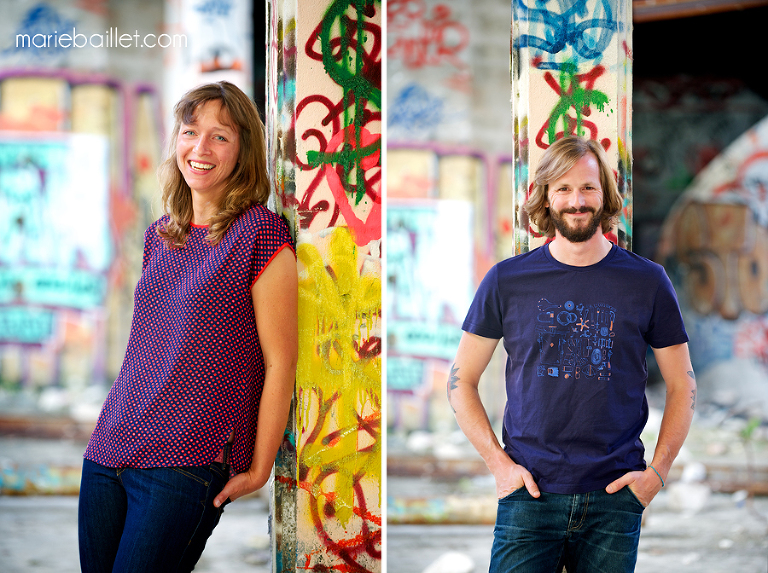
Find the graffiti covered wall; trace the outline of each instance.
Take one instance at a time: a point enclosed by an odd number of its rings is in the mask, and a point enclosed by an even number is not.
[[[131,46],[120,50],[110,46],[115,29],[126,22],[122,15],[113,14],[100,2],[76,7],[67,2],[15,3],[6,10],[0,51],[0,230],[6,246],[0,255],[0,384],[5,398],[0,408],[9,413],[30,408],[91,421],[122,361],[129,328],[133,289],[140,269],[143,229],[157,215],[152,206],[156,191],[154,171],[159,159],[161,127],[158,90],[148,79],[159,75],[161,68],[160,52]],[[133,5],[143,8],[142,33],[156,32],[158,9],[139,0]],[[122,67],[127,58],[144,65],[142,75],[133,75]],[[65,41],[68,32],[73,45]]]
[[[768,309],[768,159],[768,117],[740,137],[698,175],[675,206],[664,225],[659,250],[659,258],[666,266],[679,294],[691,340],[689,344],[702,400],[710,400],[752,415],[768,417]],[[724,379],[730,380],[727,386],[721,384]]]
[[[274,516],[275,570],[381,571],[381,208],[381,2],[372,0],[338,0],[314,3],[277,2],[269,5],[268,137],[277,208],[291,223],[296,236],[300,281],[300,350],[293,425],[285,440],[276,469]]]
[[[388,427],[398,433],[416,430],[446,431],[453,428],[455,420],[445,401],[445,381],[461,335],[460,327],[476,286],[487,270],[502,254],[504,246],[502,222],[487,205],[497,204],[504,162],[502,157],[456,147],[428,144],[410,147],[403,144],[389,145],[387,161],[387,357]]]
[[[625,205],[618,227],[611,240],[632,249],[631,132],[631,29],[631,2],[627,0],[574,0],[569,2],[512,0],[512,114],[515,133],[514,145],[515,211],[519,218],[517,224],[516,253],[524,252],[544,242],[520,209],[531,189],[529,166],[535,166],[546,148],[562,136],[577,134],[600,142],[612,160]]]
[[[635,72],[633,84],[633,194],[636,199],[633,214],[633,251],[648,258],[655,257],[660,230],[673,205],[703,168],[741,135],[768,114],[768,101],[753,92],[740,80],[679,75],[664,78],[650,77],[639,78]]]
[[[482,9],[461,0],[404,0],[387,3],[387,141],[387,312],[387,425],[398,437],[414,430],[453,431],[456,422],[445,400],[445,381],[461,334],[460,325],[475,287],[493,263],[514,254],[514,230],[508,198],[512,192],[508,157],[513,143],[509,112],[509,49],[510,3],[505,0],[483,0]],[[481,392],[497,390],[495,383],[482,386]]]
[[[470,57],[470,29],[467,22],[471,20],[472,8],[468,3],[438,2],[427,0],[390,0],[386,3],[388,36],[387,55],[389,105],[387,126],[388,136],[392,141],[423,141],[468,142],[471,136],[472,73]]]

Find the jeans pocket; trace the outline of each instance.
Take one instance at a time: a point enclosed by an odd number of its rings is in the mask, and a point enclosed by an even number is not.
[[[498,502],[502,502],[510,500],[510,498],[520,491],[520,490],[524,489],[524,487],[520,487],[513,490],[509,493],[502,497],[497,500]]]
[[[206,487],[210,486],[210,478],[206,476],[202,473],[208,469],[195,466],[193,467],[171,467],[170,469],[178,473],[198,482]]]
[[[631,499],[632,500],[644,510],[648,507],[642,503],[635,493],[631,490],[629,486],[628,485],[623,489],[626,489]]]
[[[221,462],[212,462],[209,467],[210,470],[214,477],[221,479],[225,482],[229,480],[229,465]]]

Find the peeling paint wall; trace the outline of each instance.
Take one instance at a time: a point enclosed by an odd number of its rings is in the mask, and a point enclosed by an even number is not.
[[[601,143],[612,162],[625,203],[620,222],[612,240],[630,249],[632,244],[631,133],[632,55],[632,8],[630,0],[579,0],[567,3],[554,1],[512,0],[513,15],[511,45],[512,49],[512,112],[514,129],[515,189],[517,224],[516,253],[524,252],[542,243],[544,239],[530,226],[525,214],[518,211],[529,195],[531,184],[529,167],[535,168],[545,149],[564,135],[578,134]]]
[[[382,3],[371,0],[336,1],[330,2],[277,2],[269,5],[269,67],[267,108],[269,149],[277,207],[291,223],[296,238],[300,280],[300,350],[293,424],[279,456],[274,489],[273,516],[274,570],[381,571],[381,244],[381,18]]]
[[[702,401],[711,401],[749,416],[768,417],[768,272],[768,117],[741,136],[700,172],[678,201],[665,222],[659,247],[659,258],[667,267],[678,293],[691,340],[689,344]]]

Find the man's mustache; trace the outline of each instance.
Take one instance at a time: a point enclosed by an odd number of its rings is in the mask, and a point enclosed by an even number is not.
[[[597,209],[585,206],[581,208],[568,208],[560,210],[561,213],[575,214],[580,213],[591,213],[595,214]]]

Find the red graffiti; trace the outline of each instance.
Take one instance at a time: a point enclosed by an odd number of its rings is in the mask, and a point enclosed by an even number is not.
[[[434,5],[431,15],[426,15],[426,6],[424,0],[390,0],[387,4],[388,32],[395,40],[389,45],[387,53],[389,58],[401,59],[406,68],[417,69],[429,66],[449,65],[461,70],[467,69],[468,65],[463,58],[463,53],[468,46],[470,35],[466,26],[453,18],[451,8],[443,4]]]
[[[542,126],[537,134],[535,141],[539,148],[546,149],[555,141],[567,135],[583,135],[593,140],[598,140],[598,129],[595,123],[583,118],[591,115],[591,106],[596,106],[601,111],[608,101],[607,96],[594,88],[596,81],[605,71],[604,66],[598,65],[588,72],[580,74],[570,73],[564,70],[561,74],[560,80],[556,79],[552,73],[548,71],[544,74],[545,81],[561,98],[547,120]],[[599,141],[607,152],[611,144],[610,139],[605,138]],[[556,131],[556,126],[559,122],[563,124],[563,131]],[[544,135],[549,135],[549,144],[544,141]],[[569,113],[572,108],[576,117],[572,117]]]
[[[366,560],[381,560],[381,518],[368,510],[362,482],[367,472],[361,467],[354,475],[351,483],[354,499],[353,512],[357,519],[344,526],[338,525],[334,502],[338,496],[334,486],[324,487],[338,479],[344,460],[322,457],[324,461],[319,467],[315,461],[308,462],[301,447],[299,453],[298,484],[311,498],[309,506],[312,523],[322,544],[322,548],[304,555],[304,565],[298,564],[299,569],[318,571],[336,571],[342,573],[368,573],[372,570],[366,566]],[[323,445],[330,448],[340,439],[351,432],[369,437],[372,445],[358,448],[358,454],[378,455],[377,449],[380,442],[381,413],[377,406],[375,413],[362,417],[358,412],[354,414],[356,423],[321,437],[329,418],[334,416],[333,409],[338,405],[339,394],[335,393],[328,399],[324,399],[322,389],[316,388],[310,391],[317,398],[318,416],[305,441],[306,444],[316,444],[322,440]],[[331,565],[318,564],[328,555],[336,555],[342,562]],[[365,438],[359,439],[357,443],[365,442]],[[338,537],[338,532],[343,532],[343,537]]]
[[[734,353],[737,357],[750,359],[755,358],[761,363],[768,366],[768,320],[763,317],[748,323],[738,331],[734,341]]]
[[[323,227],[335,227],[340,219],[349,227],[356,243],[361,246],[381,238],[381,206],[380,189],[381,175],[380,132],[381,108],[381,27],[367,19],[375,17],[375,8],[372,4],[356,5],[355,17],[349,15],[346,2],[338,0],[310,36],[304,47],[305,56],[322,63],[329,76],[340,88],[340,96],[337,102],[325,95],[315,94],[307,96],[298,103],[292,129],[294,137],[312,147],[302,158],[297,153],[296,164],[299,170],[317,172],[299,198],[289,194],[283,196],[284,203],[297,208],[300,229],[309,229],[320,214],[329,217],[321,223]],[[321,121],[299,134],[295,133],[301,114],[310,106],[322,106]],[[318,193],[324,182],[330,190],[332,197]]]

